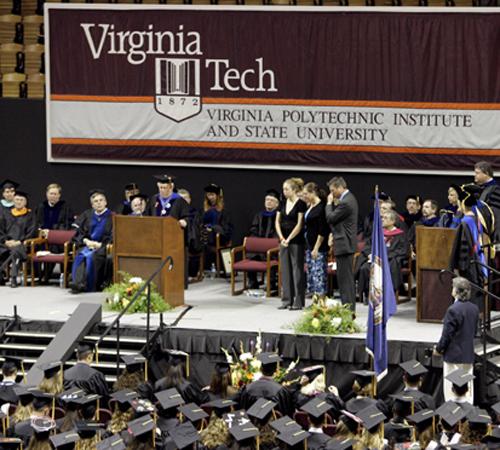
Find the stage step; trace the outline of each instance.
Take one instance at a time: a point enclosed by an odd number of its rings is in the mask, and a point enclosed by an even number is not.
[[[103,362],[101,361],[97,363],[95,362],[91,363],[91,367],[98,369],[111,369],[116,370],[116,362]],[[37,362],[37,358],[23,358],[24,365],[26,370],[27,369]],[[77,364],[77,360],[69,360],[64,363],[65,368],[68,368],[65,366],[73,366]],[[120,369],[126,368],[124,363],[120,363]],[[5,357],[0,357],[0,362],[5,362]]]
[[[9,337],[25,339],[53,339],[56,334],[54,333],[42,333],[27,331],[9,331],[5,333],[5,336]],[[145,344],[147,339],[140,337],[134,337],[120,336],[120,344]],[[117,340],[116,336],[110,335],[112,336],[106,336],[103,340],[103,342],[108,342],[115,343]],[[91,341],[96,341],[101,337],[96,335],[84,336],[84,340]]]
[[[17,350],[29,352],[42,352],[48,347],[44,345],[30,344],[5,343],[7,344],[0,344],[0,349],[11,350]],[[116,349],[111,349],[99,348],[99,355],[116,355]],[[124,350],[120,350],[120,355],[132,355],[137,353],[136,351]]]
[[[487,343],[486,351],[486,355],[488,356],[500,351],[500,344],[497,344]],[[483,345],[481,341],[480,343],[475,345],[475,354],[478,356],[483,356],[484,352],[483,349]]]

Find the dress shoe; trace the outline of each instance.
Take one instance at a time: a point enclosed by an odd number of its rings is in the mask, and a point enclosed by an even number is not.
[[[304,307],[296,306],[291,306],[290,305],[289,310],[302,310],[303,308]]]
[[[11,281],[10,287],[12,288],[16,288],[18,287],[17,278],[18,277],[13,277],[12,276]]]
[[[281,310],[283,310],[291,308],[287,305],[281,305],[276,309]]]

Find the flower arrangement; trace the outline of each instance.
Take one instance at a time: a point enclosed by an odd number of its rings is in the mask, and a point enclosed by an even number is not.
[[[262,352],[262,338],[260,330],[254,346],[253,339],[250,343],[250,351],[244,352],[243,344],[240,340],[240,353],[238,357],[234,351],[232,356],[228,350],[222,347],[221,348],[226,357],[226,361],[230,364],[231,372],[232,386],[239,388],[262,377],[261,368],[262,364],[258,357]],[[273,377],[276,381],[281,382],[290,371],[294,369],[298,361],[290,363],[288,368],[279,367]]]
[[[144,284],[144,280],[139,277],[135,277],[125,272],[119,272],[122,281],[111,285],[103,290],[106,294],[106,309],[114,311],[121,311],[128,306],[130,302],[134,297],[137,292]],[[163,312],[171,309],[170,304],[166,303],[153,283],[151,285],[151,293],[150,297],[151,303],[151,313]],[[142,312],[147,312],[147,288],[140,296],[127,312],[127,314]]]
[[[293,326],[296,333],[320,334],[331,335],[356,333],[362,330],[352,317],[352,312],[348,305],[343,305],[340,301],[329,298],[325,296],[314,295],[312,305]]]

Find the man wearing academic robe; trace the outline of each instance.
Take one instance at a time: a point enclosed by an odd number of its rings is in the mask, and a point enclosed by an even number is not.
[[[124,190],[124,198],[114,209],[114,213],[121,215],[129,215],[132,213],[132,209],[131,205],[132,197],[139,195],[140,191],[139,187],[137,183],[132,182],[125,185]]]
[[[422,218],[414,223],[412,227],[408,230],[408,240],[415,250],[416,246],[416,228],[420,226],[431,227],[437,227],[439,223],[440,218],[438,214],[439,210],[438,204],[435,200],[431,199],[427,199],[423,202],[422,209]]]
[[[47,185],[46,194],[46,199],[38,205],[35,212],[37,225],[38,229],[43,230],[45,232],[52,230],[69,230],[74,220],[74,214],[71,208],[66,201],[61,199],[62,190],[61,186],[55,183]]]
[[[480,161],[474,165],[474,182],[480,188],[479,199],[488,205],[492,210],[495,217],[495,231],[492,240],[496,243],[500,238],[500,186],[493,177],[494,173],[491,164],[485,161]]]
[[[288,389],[274,380],[273,376],[277,369],[278,362],[281,362],[281,358],[278,354],[272,353],[262,353],[258,356],[262,363],[262,377],[244,387],[241,393],[240,402],[241,409],[249,409],[258,399],[263,398],[277,403],[276,409],[283,415],[287,415],[293,417],[295,407],[292,394]]]
[[[0,217],[14,207],[14,197],[16,190],[19,186],[19,184],[12,180],[6,179],[0,185]]]
[[[108,386],[104,376],[101,372],[90,366],[93,361],[93,348],[88,344],[82,343],[78,345],[76,350],[77,362],[74,366],[64,371],[64,389],[68,390],[72,388],[76,388],[83,389],[87,395],[92,394],[96,394],[106,398],[109,395]]]
[[[99,290],[109,276],[110,270],[110,262],[107,257],[106,250],[106,246],[112,242],[112,217],[113,213],[107,208],[107,201],[104,192],[98,189],[95,189],[89,192],[92,209],[87,210],[78,217],[74,225],[78,229],[74,240],[79,248],[74,262],[73,263],[71,289],[74,293],[86,291],[89,292]]]
[[[26,249],[23,243],[26,239],[34,238],[36,226],[32,211],[27,207],[28,201],[28,195],[19,191],[14,195],[14,207],[4,212],[0,217],[0,284],[4,283],[3,274],[4,268],[11,263],[11,287],[17,287],[17,276],[22,263],[27,257]]]

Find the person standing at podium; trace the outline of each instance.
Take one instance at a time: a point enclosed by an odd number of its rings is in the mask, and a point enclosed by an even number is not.
[[[150,215],[158,217],[171,217],[177,219],[181,227],[184,231],[184,250],[185,268],[184,272],[185,284],[185,289],[187,289],[188,283],[188,251],[187,247],[188,243],[187,229],[189,217],[189,204],[175,190],[175,185],[174,183],[175,177],[167,174],[153,176],[157,181],[158,193],[153,196],[150,203]]]

